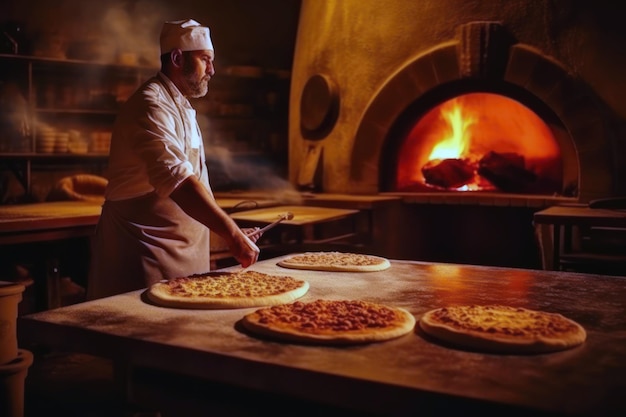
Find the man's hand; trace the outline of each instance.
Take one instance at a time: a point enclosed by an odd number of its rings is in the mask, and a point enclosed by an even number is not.
[[[245,268],[255,263],[258,259],[260,252],[260,250],[254,242],[260,237],[260,233],[256,233],[256,239],[253,238],[246,235],[245,230],[243,228],[239,234],[233,239],[233,243],[229,247],[235,259]]]
[[[256,262],[260,251],[255,242],[261,235],[257,230],[256,237],[248,237],[245,233],[225,211],[219,207],[212,194],[194,175],[187,178],[170,196],[187,214],[200,222],[226,240],[230,250],[237,261],[245,268]]]
[[[242,230],[245,235],[251,240],[256,243],[258,240],[262,235],[263,234],[258,231],[260,231],[260,227],[256,227],[252,228],[243,228]]]

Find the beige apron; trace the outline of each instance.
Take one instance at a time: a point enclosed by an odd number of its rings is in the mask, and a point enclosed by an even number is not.
[[[210,271],[210,254],[209,229],[189,216],[170,198],[161,198],[154,192],[147,195],[126,200],[105,202],[92,246],[92,255],[87,293],[87,299],[94,299],[144,288],[160,280]],[[185,139],[189,159],[198,178],[209,188],[208,176],[204,160],[202,139],[196,122]],[[195,120],[195,110],[188,108],[187,120]]]

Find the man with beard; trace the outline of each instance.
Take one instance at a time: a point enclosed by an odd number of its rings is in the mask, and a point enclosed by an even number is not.
[[[257,261],[259,250],[255,243],[259,236],[254,234],[259,228],[242,230],[217,204],[210,188],[202,138],[195,112],[188,99],[207,95],[209,81],[214,74],[214,52],[209,29],[190,19],[164,23],[160,36],[161,71],[141,86],[121,108],[113,129],[107,177],[108,181],[102,212],[92,246],[92,256],[87,291],[88,300],[145,288],[158,281],[207,272],[210,268],[209,230],[213,230],[226,241],[234,257],[245,268]]]

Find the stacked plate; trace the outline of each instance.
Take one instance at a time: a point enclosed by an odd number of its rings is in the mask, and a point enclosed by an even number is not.
[[[108,154],[110,149],[111,137],[111,131],[96,131],[91,133],[91,141],[90,148],[91,152],[101,154]]]
[[[69,133],[65,132],[58,132],[56,136],[56,138],[54,146],[54,152],[57,153],[67,153],[68,151],[69,139]]]
[[[73,129],[68,132],[69,133],[68,152],[76,154],[84,154],[88,152],[88,143],[82,136],[82,132]]]
[[[36,145],[37,147],[37,152],[44,153],[51,153],[55,151],[55,145],[57,136],[57,132],[54,128],[45,126],[47,127],[40,127],[37,137]]]

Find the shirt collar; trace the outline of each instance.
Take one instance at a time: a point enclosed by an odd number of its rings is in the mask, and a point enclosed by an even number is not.
[[[159,71],[157,76],[161,82],[165,85],[171,96],[174,101],[178,104],[184,108],[192,108],[192,107],[188,99],[182,94],[178,88],[163,72]]]

